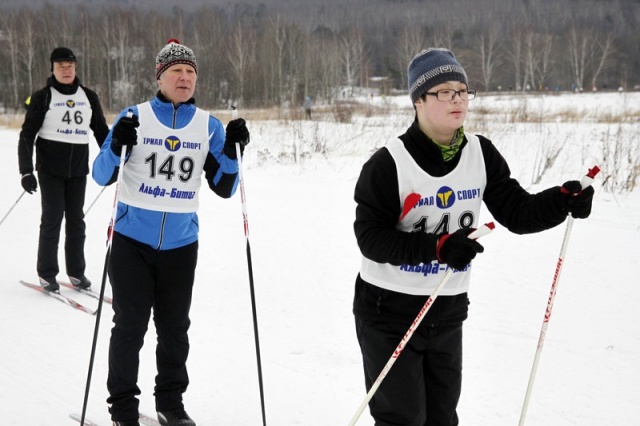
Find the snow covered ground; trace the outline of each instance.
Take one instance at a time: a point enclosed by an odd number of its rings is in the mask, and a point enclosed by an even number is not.
[[[407,98],[374,100],[387,108],[385,116],[356,117],[351,125],[328,121],[251,121],[252,140],[245,157],[245,177],[268,425],[345,426],[366,394],[351,310],[354,280],[359,267],[359,254],[351,228],[354,216],[353,188],[361,166],[372,151],[403,131],[413,118]],[[525,97],[487,96],[474,99],[466,130],[481,132],[493,140],[510,163],[514,174],[532,192],[579,177],[595,164],[601,165],[592,216],[574,225],[527,417],[527,425],[637,425],[640,417],[640,329],[637,243],[640,236],[640,192],[605,192],[602,185],[622,184],[628,164],[637,164],[640,93]],[[2,425],[70,425],[69,412],[81,412],[95,319],[18,284],[19,279],[37,280],[35,265],[40,208],[39,197],[26,194],[0,227],[2,285],[0,289],[0,411]],[[517,236],[498,225],[495,232],[481,241],[487,250],[474,261],[470,317],[466,324],[463,392],[459,407],[462,426],[514,425],[518,422],[565,226],[535,235]],[[199,425],[252,426],[262,424],[240,196],[224,201],[204,191],[200,208],[201,244],[192,314],[190,372],[192,384],[185,396],[186,408]],[[113,188],[106,189],[86,217],[88,274],[99,290],[104,264],[106,229],[111,212]],[[101,321],[87,416],[103,425],[110,424],[106,401],[107,352],[112,310],[106,304]],[[16,155],[18,129],[0,128],[2,179],[1,217],[12,207],[21,192]],[[141,411],[153,414],[154,332],[152,323],[140,359]],[[518,110],[528,116],[555,113],[564,119],[521,122],[511,120]],[[87,191],[87,208],[102,189],[90,180]],[[74,292],[70,295],[95,309],[96,301]],[[496,111],[494,116],[475,116],[472,109]],[[545,158],[556,152],[554,165],[545,170]],[[358,425],[373,425],[366,410]],[[613,117],[609,123],[597,118],[604,110]]]

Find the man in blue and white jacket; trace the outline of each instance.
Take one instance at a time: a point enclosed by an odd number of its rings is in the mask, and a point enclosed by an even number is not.
[[[238,163],[235,144],[240,143],[241,153],[249,140],[249,132],[243,119],[232,120],[225,130],[221,122],[195,106],[193,96],[197,79],[197,63],[193,51],[172,38],[156,57],[156,76],[160,92],[151,101],[127,108],[119,116],[94,163],[93,178],[99,185],[107,185],[114,181],[118,171],[122,149],[126,149],[126,162],[120,178],[120,189],[109,268],[109,274],[113,293],[114,325],[111,335],[109,351],[108,400],[112,419],[116,425],[138,425],[139,388],[137,384],[140,351],[152,309],[158,337],[156,360],[158,372],[154,391],[159,422],[164,425],[196,425],[185,412],[182,397],[189,383],[186,364],[189,349],[188,330],[190,323],[189,315],[198,249],[198,197],[203,173],[211,190],[224,199],[235,194],[238,182]]]

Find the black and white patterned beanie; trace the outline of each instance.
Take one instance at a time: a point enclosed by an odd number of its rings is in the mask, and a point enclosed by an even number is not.
[[[162,48],[156,57],[156,79],[159,79],[162,73],[171,66],[177,64],[186,64],[192,66],[197,74],[197,64],[194,52],[189,48],[181,44],[179,40],[175,39],[170,39],[167,43],[167,45]]]
[[[454,54],[450,50],[443,48],[429,48],[418,53],[411,61],[408,67],[408,86],[412,104],[425,93],[433,87],[448,81],[459,81],[468,85],[468,78],[463,68],[457,61]]]

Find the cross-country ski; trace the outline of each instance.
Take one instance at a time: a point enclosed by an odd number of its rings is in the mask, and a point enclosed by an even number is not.
[[[144,414],[140,414],[139,418],[139,422],[144,426],[161,426],[159,421],[149,416]],[[82,418],[81,414],[76,413],[72,413],[68,416],[72,419],[78,422],[81,422]],[[99,424],[93,421],[88,419],[85,416],[84,422],[84,426],[100,426]]]
[[[60,285],[67,288],[72,289],[80,293],[84,294],[97,300],[99,300],[100,296],[99,292],[96,291],[90,288],[87,289],[79,288],[68,282],[62,281],[57,281]],[[110,304],[112,303],[112,298],[104,294],[103,301]]]
[[[52,292],[45,290],[42,286],[28,282],[20,280],[19,282],[26,287],[31,288],[43,294],[53,298],[71,307],[89,314],[94,316],[97,312],[81,304],[75,300],[69,297],[58,292]]]

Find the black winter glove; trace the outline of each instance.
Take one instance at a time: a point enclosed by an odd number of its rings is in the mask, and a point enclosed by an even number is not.
[[[226,128],[226,138],[223,151],[226,156],[231,159],[237,159],[236,143],[240,144],[241,156],[244,152],[244,148],[250,141],[250,135],[244,119],[239,118],[229,122]]]
[[[572,217],[579,219],[587,218],[591,212],[594,190],[592,186],[582,189],[579,181],[575,180],[571,181],[565,182],[560,189],[561,195],[561,202],[563,210],[572,215]]]
[[[437,243],[436,252],[438,259],[441,263],[445,263],[457,270],[461,270],[465,268],[477,254],[484,252],[484,247],[476,241],[467,237],[475,229],[460,229],[451,234],[444,234],[440,236]]]
[[[28,173],[28,174],[23,175],[21,179],[21,184],[24,190],[30,194],[37,192],[37,189],[38,185],[37,180],[33,174],[32,173]]]
[[[135,114],[130,117],[124,116],[113,126],[112,133],[111,149],[117,156],[121,155],[123,145],[127,147],[127,152],[130,152],[132,147],[137,144],[137,132],[136,128],[140,125],[138,118]]]

